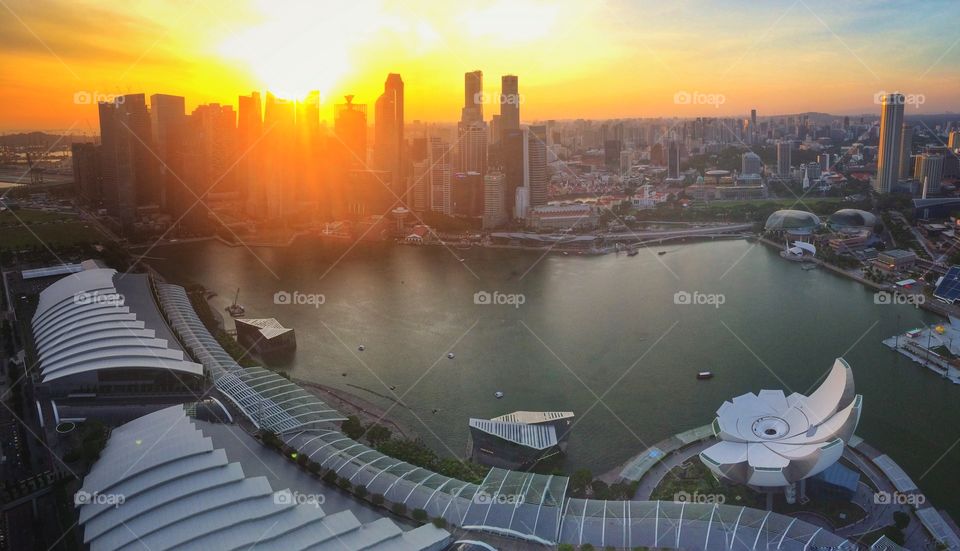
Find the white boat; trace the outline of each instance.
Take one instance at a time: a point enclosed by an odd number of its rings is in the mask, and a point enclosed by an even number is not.
[[[451,352],[447,354],[448,359],[454,359],[455,357],[454,353]]]
[[[365,346],[361,344],[361,345],[358,346],[358,350],[362,352],[363,351],[365,350]]]
[[[500,399],[504,397],[504,393],[500,391],[498,391],[494,394],[497,399]]]

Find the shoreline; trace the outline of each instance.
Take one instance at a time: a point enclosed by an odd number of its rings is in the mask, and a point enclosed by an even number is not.
[[[409,427],[403,425],[391,416],[386,416],[386,410],[350,392],[332,387],[326,385],[297,378],[291,378],[292,381],[301,386],[344,414],[357,416],[364,425],[375,423],[385,426],[394,434],[410,440],[419,440],[419,435]]]

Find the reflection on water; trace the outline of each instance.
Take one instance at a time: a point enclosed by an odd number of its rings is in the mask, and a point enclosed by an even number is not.
[[[487,418],[516,410],[572,410],[577,414],[565,466],[604,472],[671,434],[711,422],[715,411],[726,398],[768,387],[808,393],[841,354],[852,364],[865,404],[859,434],[897,460],[941,508],[960,511],[952,470],[960,459],[960,445],[920,479],[960,436],[959,388],[918,367],[880,344],[883,338],[934,318],[909,306],[876,305],[864,287],[823,270],[805,271],[766,248],[737,240],[679,246],[663,257],[644,249],[636,256],[579,257],[475,248],[457,252],[465,261],[441,247],[359,246],[348,252],[344,245],[303,238],[292,248],[256,248],[257,259],[243,247],[230,248],[215,242],[181,244],[155,250],[155,266],[174,283],[202,283],[219,294],[212,301],[221,313],[238,287],[248,317],[274,317],[297,332],[298,348],[280,367],[294,376],[342,388],[389,408],[392,403],[375,395],[396,393],[409,408],[395,406],[390,412],[439,452],[464,455],[469,417]],[[324,294],[323,305],[275,304],[273,298],[278,291]],[[676,304],[674,295],[680,293],[723,294],[723,304]],[[523,294],[523,305],[476,300],[477,293]],[[714,371],[715,378],[701,382],[695,375],[702,370]]]

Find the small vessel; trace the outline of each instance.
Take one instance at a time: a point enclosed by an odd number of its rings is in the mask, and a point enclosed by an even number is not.
[[[632,250],[630,250],[627,254],[627,256],[631,256],[629,257],[635,256],[639,254],[638,250],[634,249]]]
[[[451,352],[447,354],[447,358],[450,359],[454,359],[455,357],[454,353]]]
[[[568,256],[570,252],[564,251],[561,253],[565,256]]]
[[[500,399],[504,397],[504,393],[500,391],[496,391],[494,395],[497,399]]]
[[[365,346],[361,344],[361,345],[358,346],[358,350],[362,352],[363,351],[365,350]]]
[[[243,306],[238,303],[239,292],[239,288],[238,288],[235,295],[235,298],[232,304],[226,307],[225,310],[233,317],[237,317],[241,316],[245,314],[245,310]]]
[[[666,251],[660,251],[656,254],[660,255],[664,255],[668,252]]]
[[[703,380],[712,378],[715,375],[710,371],[702,371],[697,373],[697,378]]]

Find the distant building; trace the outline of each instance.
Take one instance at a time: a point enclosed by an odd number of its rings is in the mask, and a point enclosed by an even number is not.
[[[542,126],[531,126],[528,131],[527,138],[529,180],[530,206],[541,206],[546,204],[548,200],[548,183],[546,142],[547,138],[546,127]]]
[[[504,193],[505,207],[509,216],[513,218],[522,218],[522,211],[517,210],[515,204],[516,190],[521,187],[527,187],[529,183],[528,142],[526,134],[527,130],[520,128],[504,128],[500,148],[501,159],[505,181],[505,189]]]
[[[290,351],[296,348],[296,339],[294,329],[284,327],[280,322],[273,318],[264,319],[236,319],[237,341],[243,347],[260,355]]]
[[[557,230],[566,229],[592,229],[597,227],[599,223],[599,216],[591,205],[579,204],[568,205],[532,207],[527,214],[526,221],[526,226],[533,231]]]
[[[668,144],[667,153],[667,164],[668,178],[679,178],[680,172],[680,146],[676,141],[672,141]]]
[[[437,137],[431,137],[429,142],[430,198],[430,203],[429,207],[431,211],[448,215],[452,214],[451,203],[451,157],[449,145],[443,142]]]
[[[376,169],[390,172],[389,184],[393,192],[405,205],[411,201],[406,195],[406,187],[403,176],[405,171],[405,166],[403,161],[404,141],[404,84],[400,75],[392,72],[387,77],[384,87],[384,91],[377,100],[375,106],[375,128],[374,157]]]
[[[913,136],[914,130],[913,126],[907,123],[902,124],[899,148],[899,179],[905,179],[910,178],[912,174],[912,167],[910,162],[913,148]]]
[[[505,178],[504,174],[498,172],[488,174],[484,177],[483,188],[484,199],[483,226],[484,229],[492,229],[497,228],[506,223],[508,217],[507,212],[504,206]]]
[[[523,186],[515,188],[514,209],[514,219],[525,219],[528,213],[530,206],[530,202],[529,187]]]
[[[98,207],[102,197],[102,179],[100,153],[100,147],[92,143],[75,143],[71,145],[74,182],[77,195],[86,203]]]
[[[923,153],[917,157],[915,165],[914,178],[919,181],[924,190],[930,193],[939,193],[943,177],[944,157],[938,154]]]
[[[875,262],[875,266],[885,271],[899,271],[912,268],[917,263],[917,256],[914,252],[900,249],[895,249],[886,251],[880,252]]]
[[[904,98],[902,94],[895,93],[884,95],[882,99],[877,169],[874,185],[874,189],[879,193],[889,193],[897,182],[899,175],[900,150],[904,111]]]
[[[334,105],[334,131],[337,137],[342,144],[343,155],[347,166],[364,167],[367,162],[367,106],[363,104],[353,104],[354,95],[346,95],[345,99],[346,103]]]
[[[149,145],[152,141],[150,116],[146,106],[144,94],[128,94],[110,102],[98,103],[101,138],[101,157],[103,204],[109,214],[117,218],[125,225],[133,224],[138,206],[159,203],[159,193],[155,184],[156,160]]]
[[[518,77],[514,75],[503,75],[501,79],[500,120],[501,134],[506,131],[511,130],[518,130],[520,127],[520,98],[518,88]]]
[[[792,144],[788,141],[779,141],[776,146],[777,156],[777,174],[781,177],[789,177],[791,165],[791,150]]]
[[[451,176],[451,211],[454,215],[470,217],[482,217],[484,209],[484,180],[479,172],[459,172]]]
[[[763,164],[761,158],[756,154],[752,152],[746,152],[741,157],[741,175],[760,175],[762,170]]]

